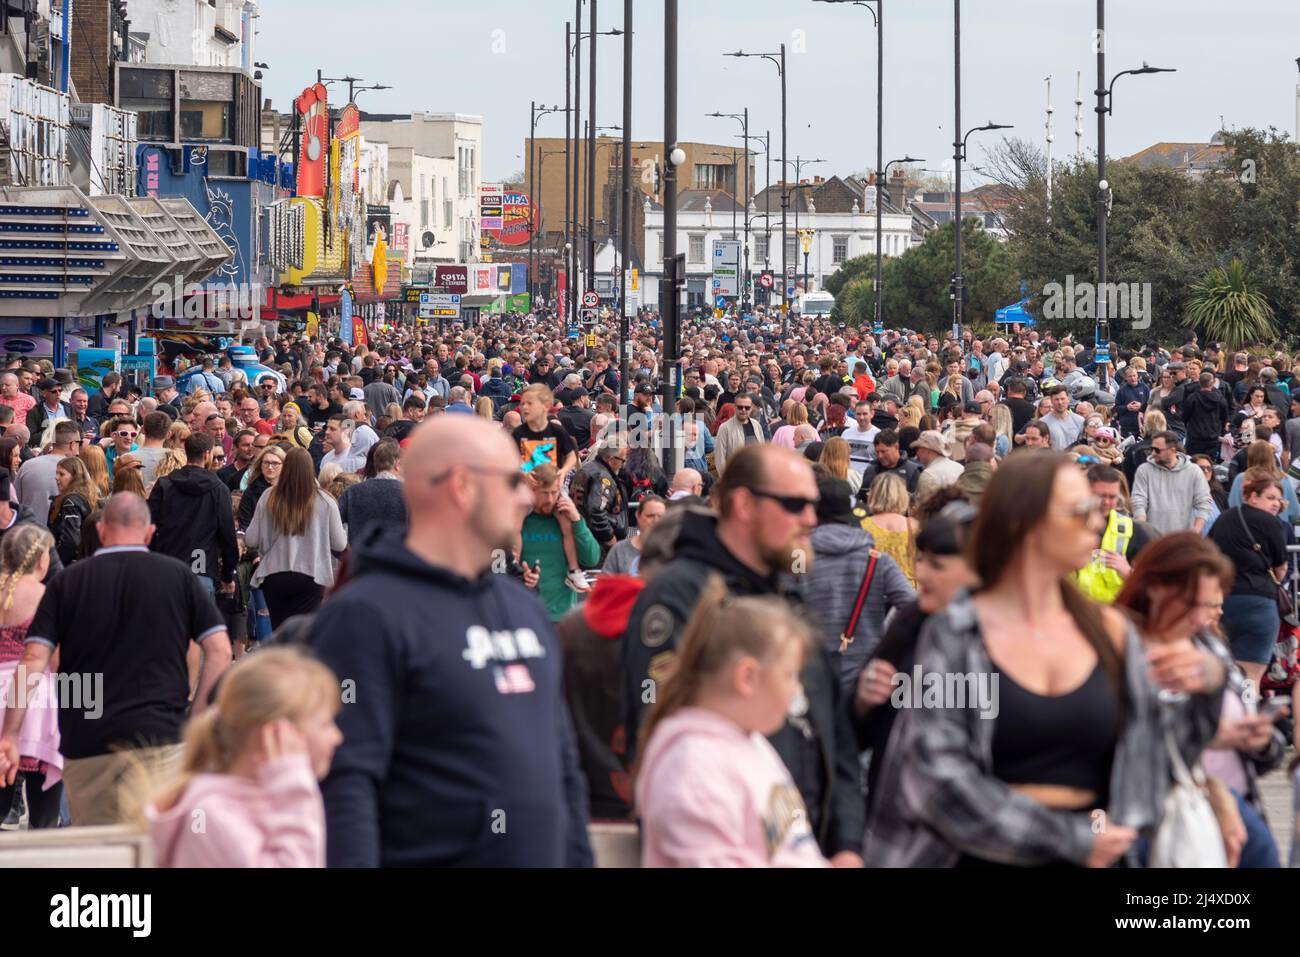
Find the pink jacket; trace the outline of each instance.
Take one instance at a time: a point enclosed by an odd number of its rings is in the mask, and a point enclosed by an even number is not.
[[[762,735],[745,732],[726,718],[707,710],[690,706],[661,722],[647,744],[636,786],[636,802],[643,823],[643,867],[814,867],[827,865],[816,844],[801,797],[779,756]]]
[[[306,754],[294,754],[262,766],[256,781],[230,774],[201,774],[192,779],[174,805],[164,812],[151,805],[147,811],[154,841],[157,867],[325,867],[325,829],[323,799]]]

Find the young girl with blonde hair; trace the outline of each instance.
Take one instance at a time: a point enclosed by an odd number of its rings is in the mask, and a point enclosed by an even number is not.
[[[30,828],[58,827],[62,790],[61,776],[63,763],[60,747],[57,704],[51,677],[58,669],[57,651],[49,668],[26,693],[27,713],[18,737],[19,767],[15,782],[6,788],[0,775],[0,830],[17,830],[24,812]],[[35,611],[46,589],[42,582],[48,571],[53,536],[44,528],[32,523],[19,523],[0,541],[0,721],[13,692],[12,685]]]
[[[343,738],[334,721],[341,705],[340,684],[329,668],[296,647],[265,649],[241,658],[222,678],[214,705],[191,722],[186,731],[183,763],[179,778],[163,786],[144,810],[154,842],[158,867],[323,867],[325,863],[325,811],[318,783],[328,773],[333,754]]]
[[[767,737],[780,729],[800,688],[800,673],[811,635],[783,601],[773,597],[729,598],[723,582],[714,576],[706,586],[685,629],[682,644],[641,731],[640,761],[634,771],[635,798],[643,826],[642,861],[646,867],[717,867],[825,866],[798,789]]]

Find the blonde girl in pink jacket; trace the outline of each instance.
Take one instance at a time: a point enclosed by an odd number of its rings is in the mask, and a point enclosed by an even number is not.
[[[685,630],[673,672],[659,685],[657,698],[642,731],[639,765],[635,773],[635,797],[643,827],[642,862],[645,867],[825,867],[799,793],[781,759],[765,737],[781,729],[793,700],[801,693],[799,676],[810,637],[807,628],[793,616],[784,601],[770,597],[728,598],[722,582],[714,577],[706,587]]]
[[[240,660],[223,677],[214,706],[190,723],[186,731],[184,759],[180,778],[163,788],[145,810],[154,842],[157,867],[321,867],[325,866],[324,807],[317,780],[325,777],[342,736],[334,721],[341,703],[339,682],[329,668],[295,647],[263,649]]]

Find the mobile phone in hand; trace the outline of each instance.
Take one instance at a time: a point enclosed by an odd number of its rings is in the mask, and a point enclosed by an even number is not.
[[[1290,707],[1292,700],[1290,696],[1280,695],[1269,697],[1264,701],[1260,710],[1260,714],[1270,717],[1274,717],[1282,715],[1284,710]]]

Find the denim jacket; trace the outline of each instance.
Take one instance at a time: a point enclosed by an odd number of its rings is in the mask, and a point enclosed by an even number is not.
[[[865,841],[864,857],[869,867],[953,866],[963,854],[1000,863],[1029,867],[1065,862],[1084,865],[1094,843],[1092,814],[1051,809],[993,777],[992,744],[997,721],[981,719],[978,709],[904,709],[892,732]],[[1125,637],[1126,716],[1112,765],[1108,819],[1150,836],[1160,821],[1172,776],[1163,730],[1168,726],[1184,759],[1191,764],[1217,732],[1223,689],[1185,697],[1179,704],[1162,703],[1149,679],[1142,641],[1130,623]],[[920,636],[916,661],[924,674],[994,674],[997,670],[986,651],[971,596],[961,593],[944,612],[930,617]]]

